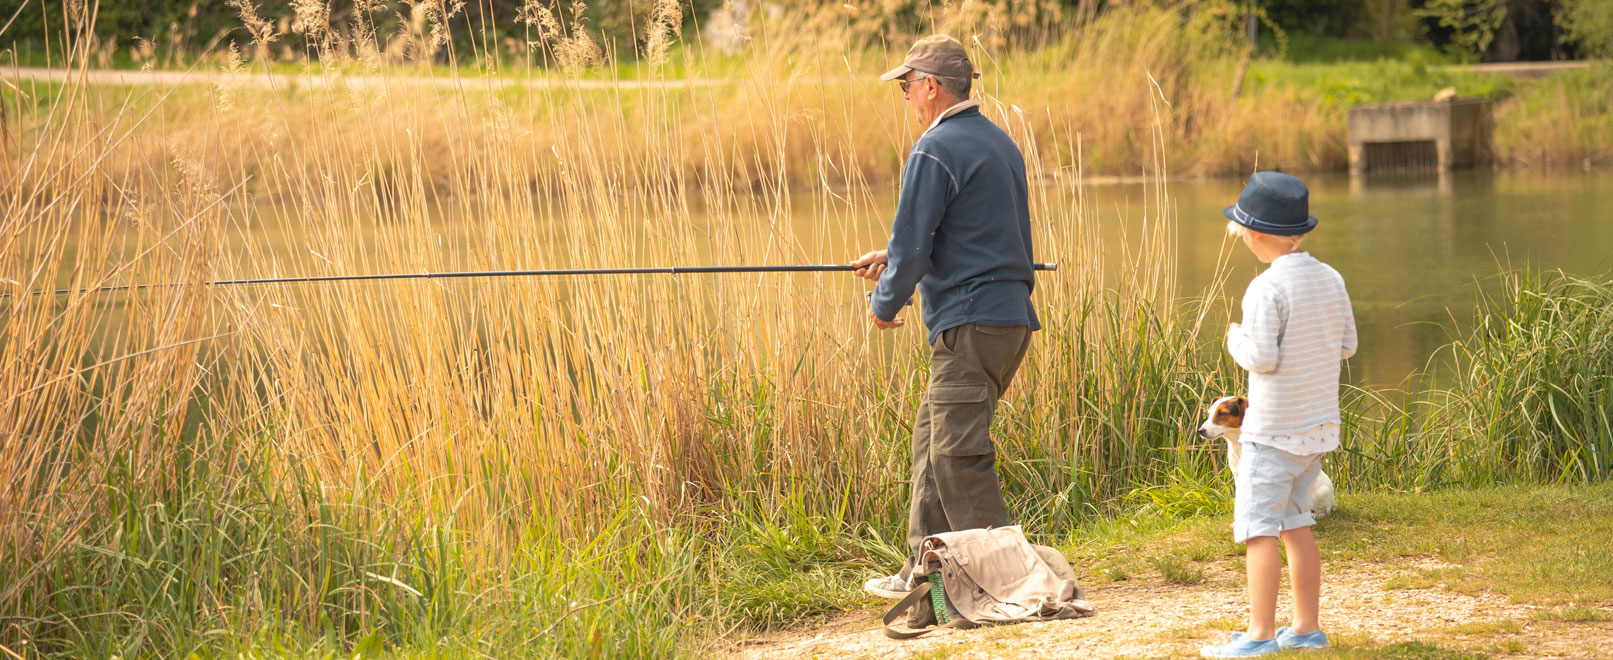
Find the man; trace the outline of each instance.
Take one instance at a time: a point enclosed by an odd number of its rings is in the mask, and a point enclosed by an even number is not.
[[[1034,279],[1026,177],[1022,155],[1008,135],[980,113],[978,101],[968,100],[972,79],[978,76],[962,44],[943,34],[916,41],[902,65],[881,76],[884,81],[898,80],[904,97],[928,128],[914,145],[908,158],[888,249],[866,254],[854,262],[855,275],[880,282],[871,297],[870,320],[881,329],[901,327],[905,321],[895,316],[918,286],[931,350],[931,379],[913,425],[911,495],[908,531],[909,558],[899,574],[867,580],[864,590],[881,597],[900,598],[910,590],[920,544],[926,536],[948,531],[1008,525],[1009,520],[995,468],[995,449],[988,430],[999,398],[1010,384],[1029,347],[1031,332],[1041,328],[1030,300]]]

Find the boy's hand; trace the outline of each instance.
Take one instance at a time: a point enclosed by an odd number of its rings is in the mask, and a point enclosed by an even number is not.
[[[1229,339],[1237,336],[1241,336],[1243,332],[1240,323],[1236,322],[1233,322],[1228,325],[1227,336]]]

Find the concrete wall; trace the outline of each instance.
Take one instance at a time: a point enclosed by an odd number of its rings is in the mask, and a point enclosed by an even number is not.
[[[1490,102],[1482,99],[1456,99],[1447,101],[1401,102],[1369,104],[1351,108],[1348,117],[1348,141],[1351,172],[1356,173],[1370,170],[1365,144],[1415,142],[1433,142],[1438,155],[1438,167],[1442,170],[1471,167],[1489,164],[1491,158],[1490,137],[1492,130]]]

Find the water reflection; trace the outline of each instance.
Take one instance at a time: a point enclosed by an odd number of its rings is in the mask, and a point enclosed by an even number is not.
[[[1469,172],[1353,177],[1344,175],[1306,176],[1312,192],[1312,211],[1322,222],[1306,247],[1341,272],[1350,288],[1361,333],[1361,352],[1351,363],[1352,381],[1375,385],[1396,385],[1450,339],[1441,324],[1471,321],[1476,293],[1504,269],[1528,266],[1590,276],[1609,272],[1613,225],[1606,209],[1613,203],[1613,175]],[[1172,183],[1180,217],[1180,278],[1185,284],[1212,275],[1220,249],[1230,249],[1219,210],[1235,199],[1243,183],[1237,179]],[[1238,297],[1260,265],[1241,248],[1235,255],[1226,294]],[[1126,209],[1143,194],[1141,186],[1117,186],[1095,192]]]
[[[1341,175],[1305,176],[1312,190],[1312,210],[1322,221],[1307,246],[1316,256],[1341,271],[1350,288],[1361,337],[1361,350],[1348,366],[1351,382],[1392,387],[1424,366],[1437,349],[1451,341],[1446,327],[1455,321],[1469,327],[1477,293],[1504,269],[1528,266],[1590,277],[1609,273],[1613,230],[1613,174],[1456,172],[1447,174]],[[873,190],[856,204],[826,203],[821,192],[802,193],[789,200],[789,223],[777,222],[778,213],[693,211],[695,241],[691,252],[683,257],[688,265],[734,260],[745,263],[843,263],[884,243],[896,197],[895,189]],[[1237,199],[1243,180],[1216,179],[1169,183],[1179,232],[1178,279],[1181,296],[1200,295],[1215,277],[1218,261],[1235,248],[1223,296],[1230,310],[1261,265],[1227,238],[1221,209]],[[1152,217],[1156,191],[1139,183],[1090,186],[1085,191],[1088,207],[1097,214],[1106,255],[1120,255],[1135,247],[1145,206]],[[484,231],[472,218],[438,218],[441,237],[430,267],[438,269],[569,267],[574,264],[511,263],[482,244]],[[253,253],[245,262],[262,264],[305,256],[315,246],[257,231],[239,241]],[[861,301],[861,285],[850,277],[806,279],[780,277],[754,283],[789,295],[795,287],[845,287],[846,300]],[[768,249],[740,256],[701,246],[723,244],[725,232],[769,232]],[[1037,259],[1056,262],[1062,257],[1039,245]],[[382,230],[365,241],[373,245],[395,239]],[[1101,266],[1113,273],[1125,261],[1116,256]],[[1060,187],[1054,194],[1075,195],[1074,187]],[[1037,218],[1035,222],[1062,222],[1067,218]],[[383,264],[363,264],[362,270],[379,270]],[[628,261],[619,265],[669,265]],[[425,265],[384,264],[392,269]]]

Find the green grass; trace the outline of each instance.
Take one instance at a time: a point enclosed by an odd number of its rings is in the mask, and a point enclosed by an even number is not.
[[[1449,329],[1453,342],[1437,353],[1413,392],[1347,389],[1344,394],[1345,429],[1342,448],[1328,458],[1329,473],[1349,490],[1397,489],[1424,491],[1455,485],[1472,487],[1505,483],[1597,483],[1613,477],[1613,333],[1613,282],[1604,278],[1582,279],[1563,274],[1520,271],[1500,275],[1495,294],[1482,294],[1472,321]]]
[[[538,526],[516,548],[524,571],[489,576],[444,533],[453,523],[380,519],[304,492],[312,512],[293,502],[251,499],[237,489],[224,504],[217,494],[198,491],[125,502],[99,530],[55,561],[52,593],[35,595],[53,616],[37,622],[56,634],[35,639],[36,651],[50,655],[139,657],[158,649],[194,649],[203,657],[225,657],[240,651],[268,656],[413,657],[435,647],[446,657],[470,657],[485,650],[559,657],[638,657],[690,651],[701,631],[765,629],[799,624],[819,613],[866,607],[870,602],[857,590],[861,579],[891,565],[893,554],[866,530],[795,514],[784,527],[762,524],[752,512],[732,512],[720,540],[645,528],[630,511],[582,547],[559,545]],[[1602,540],[1613,531],[1613,484],[1593,486],[1518,486],[1433,493],[1344,493],[1337,513],[1318,524],[1318,538],[1328,564],[1427,556],[1462,567],[1428,571],[1430,580],[1460,591],[1496,591],[1523,602],[1547,604],[1601,602],[1613,597],[1603,570],[1610,558]],[[1224,515],[1172,519],[1154,510],[1096,520],[1069,532],[1065,548],[1088,583],[1105,581],[1104,572],[1138,564],[1123,556],[1146,554],[1144,576],[1188,587],[1204,580],[1203,562],[1235,556]],[[1342,647],[1323,657],[1476,658],[1423,644]],[[313,630],[273,619],[235,620],[231,611],[249,612],[267,603],[326,612]],[[1597,621],[1606,617],[1600,610],[1570,605],[1538,614],[1543,621]],[[307,578],[328,584],[319,602],[285,602]],[[1503,622],[1492,630],[1466,627],[1446,633],[1473,636],[1508,632]],[[107,611],[141,613],[138,617],[88,616]]]
[[[1532,618],[1543,621],[1557,621],[1579,623],[1613,620],[1613,614],[1586,606],[1569,606],[1558,608],[1538,610],[1532,614]]]
[[[1613,552],[1603,540],[1613,533],[1613,483],[1590,486],[1519,486],[1449,490],[1433,493],[1343,492],[1336,513],[1319,521],[1316,533],[1326,564],[1395,561],[1409,556],[1435,559],[1454,566],[1424,570],[1394,585],[1398,589],[1442,586],[1462,592],[1495,591],[1520,602],[1554,605],[1613,600],[1613,584],[1606,579],[1606,568],[1613,560]],[[1137,550],[1228,545],[1230,517],[1171,519],[1154,513],[1086,525],[1072,532],[1069,542],[1060,545],[1092,581],[1104,581],[1108,570],[1136,573],[1137,561],[1128,557]],[[1180,559],[1150,560],[1167,579],[1187,564]]]
[[[1192,585],[1201,583],[1205,580],[1206,574],[1203,568],[1190,563],[1183,556],[1173,555],[1157,555],[1150,557],[1148,561],[1159,574],[1162,579],[1169,583],[1183,585]]]
[[[1218,619],[1186,627],[1176,628],[1165,632],[1164,635],[1169,638],[1187,640],[1203,638],[1218,632],[1235,632],[1244,631],[1247,621],[1231,619]]]
[[[917,652],[907,656],[913,660],[941,660],[955,656],[959,653],[960,648],[956,646],[943,646],[935,648]]]
[[[768,629],[793,624],[822,613],[844,610],[848,604],[862,598],[861,584],[871,573],[869,568],[896,566],[902,562],[897,543],[885,542],[857,527],[795,508],[779,523],[756,511],[735,512],[717,524],[730,536],[718,554],[718,570],[723,577],[715,586],[726,613],[725,621],[755,629]]]
[[[1491,636],[1499,634],[1514,634],[1522,631],[1520,626],[1516,621],[1506,620],[1495,622],[1479,622],[1463,624],[1436,629],[1432,632],[1440,634],[1469,635]]]
[[[1507,164],[1536,167],[1549,166],[1580,168],[1613,165],[1613,156],[1604,146],[1613,136],[1613,64],[1602,62],[1590,68],[1556,73],[1531,85],[1519,89],[1516,95],[1497,111],[1495,141],[1497,152]]]
[[[1338,644],[1335,648],[1290,653],[1291,656],[1327,660],[1479,660],[1490,657],[1489,655],[1453,650],[1423,642],[1406,642],[1387,645],[1353,644],[1347,642]]]
[[[305,488],[302,502],[275,500],[271,490],[245,480],[222,492],[198,487],[220,477],[195,465],[190,487],[123,499],[91,535],[50,565],[58,590],[36,595],[54,616],[36,623],[56,633],[35,647],[48,654],[136,657],[156,649],[197,649],[201,655],[279,649],[294,656],[377,652],[376,657],[405,657],[433,645],[468,658],[479,648],[538,654],[633,657],[688,650],[688,632],[718,628],[763,629],[798,624],[816,614],[866,605],[857,588],[861,578],[895,564],[892,539],[798,509],[776,522],[758,511],[732,511],[714,522],[705,541],[674,529],[645,528],[629,510],[583,547],[559,545],[536,524],[517,549],[528,572],[516,575],[485,575],[445,532],[454,522],[393,519],[334,503]],[[1338,511],[1317,527],[1327,562],[1390,561],[1406,556],[1430,556],[1463,568],[1427,571],[1426,580],[1460,590],[1494,590],[1529,603],[1600,602],[1613,596],[1602,569],[1613,559],[1602,542],[1613,530],[1613,486],[1522,486],[1432,493],[1344,493]],[[1143,504],[1131,515],[1105,516],[1076,527],[1065,546],[1091,582],[1136,573],[1186,586],[1204,580],[1201,563],[1238,554],[1228,539],[1226,514],[1182,514]],[[251,612],[265,602],[320,611],[321,628],[309,629],[275,620],[232,621],[230,611]],[[1421,644],[1339,649],[1333,657],[1470,657]],[[307,578],[323,582],[318,602],[282,602]],[[1554,620],[1594,620],[1587,612],[1565,607]],[[97,612],[139,612],[139,617],[92,616]]]
[[[656,523],[628,493],[605,524],[569,541],[543,512],[510,512],[520,531],[499,549],[474,548],[451,510],[429,517],[405,508],[335,498],[299,472],[281,472],[227,444],[179,454],[231,458],[232,463],[176,462],[173,483],[150,485],[121,473],[105,484],[108,506],[49,560],[21,598],[35,616],[6,619],[43,655],[144,657],[179,650],[205,655],[287,648],[290,655],[348,654],[360,650],[406,654],[433,647],[468,656],[487,651],[552,657],[669,655],[697,651],[708,636],[788,627],[830,612],[866,607],[860,581],[899,564],[903,492],[894,485],[879,505],[850,516],[848,495],[801,485],[770,497],[735,491],[724,499],[736,505],[699,510],[679,524]],[[1511,452],[1447,443],[1463,426],[1405,427],[1398,436],[1352,430],[1352,452],[1329,458],[1344,488],[1336,511],[1316,528],[1328,563],[1428,557],[1456,567],[1422,570],[1397,587],[1499,592],[1519,601],[1563,608],[1613,599],[1604,568],[1613,564],[1613,490],[1606,473],[1578,469],[1594,463],[1601,416],[1565,416],[1565,410],[1597,410],[1607,383],[1596,375],[1609,350],[1598,334],[1608,289],[1596,283],[1550,277],[1522,280],[1481,317],[1510,319],[1481,326],[1462,343],[1464,371],[1456,383],[1491,408],[1425,404],[1429,420],[1459,409],[1470,423],[1521,410],[1493,440]],[[1065,413],[1113,418],[1109,433],[1083,439],[1103,452],[1062,454],[1039,438],[1066,419],[1029,404],[999,418],[1006,487],[1034,536],[1062,546],[1089,583],[1141,578],[1188,586],[1205,580],[1204,562],[1227,561],[1236,569],[1242,549],[1229,541],[1228,478],[1190,436],[1204,380],[1184,387],[1179,379],[1205,358],[1191,346],[1141,332],[1114,343],[1148,368],[1129,374],[1088,371],[1076,388],[1128,388],[1111,409],[1084,404]],[[1464,489],[1452,476],[1466,473],[1568,483]],[[1464,657],[1431,647],[1401,645],[1371,649],[1408,657]],[[1076,356],[1093,349],[1068,333],[1044,349]],[[904,434],[895,426],[885,430],[883,450],[900,457]],[[767,393],[727,401],[733,409],[766,409]],[[1403,458],[1382,461],[1383,442],[1399,443]],[[504,552],[514,559],[494,561],[472,552]],[[1477,444],[1487,437],[1471,432],[1453,437]],[[12,563],[0,568],[16,575],[31,567]],[[1526,405],[1502,405],[1508,395]]]
[[[1492,657],[1488,654],[1454,650],[1424,642],[1409,642],[1390,644],[1377,644],[1368,639],[1343,636],[1339,639],[1330,640],[1332,646],[1326,649],[1282,652],[1269,658],[1298,658],[1330,660],[1483,660]],[[1221,629],[1222,622],[1212,622],[1212,624],[1178,629],[1166,632],[1171,637],[1177,639],[1202,639],[1208,636],[1217,638],[1213,632]],[[1240,622],[1234,630],[1243,627]],[[1121,656],[1129,659],[1133,656]]]
[[[1259,61],[1251,66],[1245,85],[1253,95],[1286,90],[1318,104],[1319,111],[1342,112],[1355,105],[1375,102],[1409,100],[1429,100],[1442,89],[1453,86],[1461,96],[1496,100],[1509,97],[1532,84],[1512,77],[1470,72],[1415,60],[1392,60],[1362,61],[1324,63],[1295,63],[1272,60]]]
[[[366,656],[391,649],[436,649],[470,658],[486,648],[543,656],[643,657],[668,655],[683,647],[684,613],[667,605],[684,601],[697,579],[694,558],[702,543],[685,533],[647,527],[640,512],[627,510],[585,544],[563,542],[539,519],[515,547],[514,571],[491,571],[460,542],[454,518],[422,519],[406,513],[330,500],[313,483],[294,474],[274,474],[259,462],[247,461],[225,470],[199,462],[174,467],[179,480],[169,488],[149,488],[126,476],[111,486],[108,512],[91,519],[79,539],[62,539],[60,554],[41,566],[47,573],[21,594],[39,616],[7,621],[33,631],[29,648],[45,657],[231,656],[239,652],[294,656],[332,654]],[[271,480],[296,479],[291,500]]]
[[[1525,476],[1551,481],[1591,482],[1613,473],[1613,332],[1613,282],[1575,278],[1559,273],[1520,273],[1507,277],[1501,295],[1482,298],[1472,332],[1450,346],[1450,370],[1457,378],[1442,409],[1454,435],[1462,439],[1461,452],[1454,461],[1467,483],[1490,483]]]

